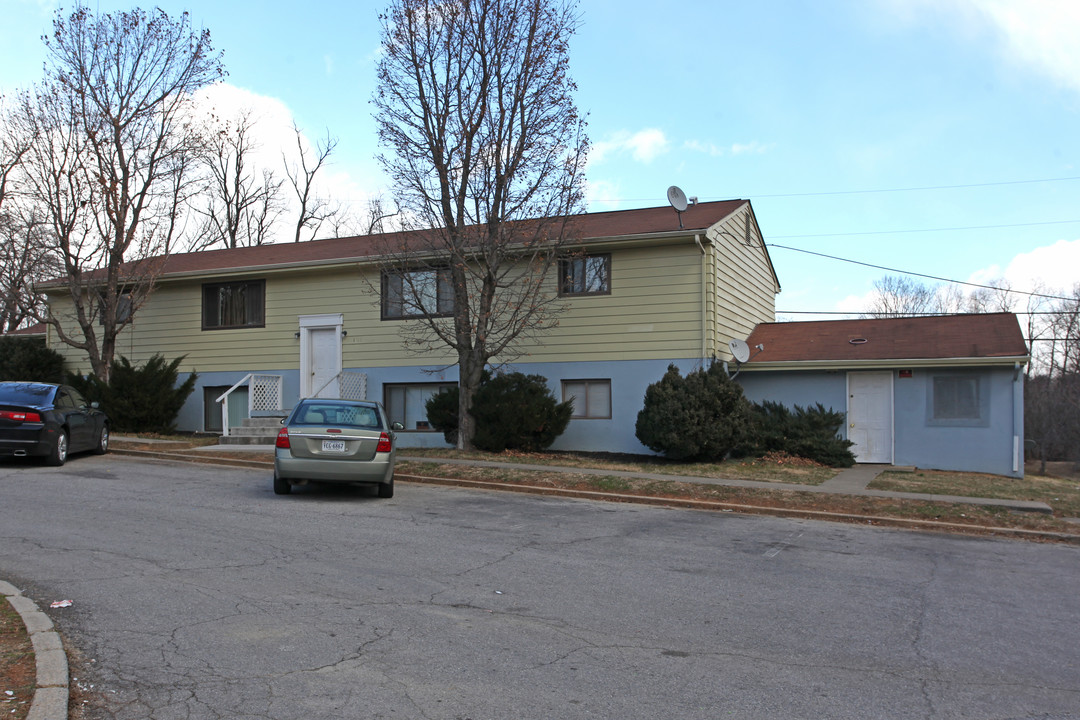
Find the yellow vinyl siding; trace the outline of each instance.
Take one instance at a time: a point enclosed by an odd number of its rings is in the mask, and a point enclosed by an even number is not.
[[[522,360],[538,362],[633,359],[686,358],[699,356],[701,345],[701,253],[691,239],[680,244],[657,247],[623,249],[611,251],[611,294],[564,298],[568,309],[560,316],[558,327],[543,336]]]
[[[522,362],[557,362],[656,359],[728,358],[727,339],[746,338],[757,323],[774,320],[774,296],[778,289],[748,203],[702,236],[700,248],[691,235],[654,245],[619,244],[609,250],[593,249],[611,254],[611,294],[563,297],[566,310],[558,319],[558,325],[532,342],[516,360]],[[298,369],[300,364],[299,316],[338,313],[343,315],[342,364],[344,368],[451,365],[457,358],[447,349],[419,355],[404,350],[401,331],[410,320],[380,320],[378,269],[350,263],[335,266],[232,274],[224,272],[204,277],[162,281],[119,340],[118,352],[138,365],[157,352],[169,360],[184,355],[181,371],[253,371]],[[265,327],[202,331],[202,285],[238,278],[265,279]],[[50,345],[64,354],[70,369],[90,370],[86,354],[62,344],[50,331]],[[72,305],[65,296],[52,296],[53,311],[60,315]],[[547,281],[548,293],[556,293],[558,272],[553,269]],[[750,245],[742,241],[749,229]]]
[[[711,353],[722,359],[732,359],[726,342],[733,338],[744,340],[758,323],[775,321],[775,295],[779,291],[764,246],[764,241],[747,204],[720,223],[707,234],[713,243],[711,253],[709,314],[715,321],[709,325],[716,328],[716,334],[708,339]]]

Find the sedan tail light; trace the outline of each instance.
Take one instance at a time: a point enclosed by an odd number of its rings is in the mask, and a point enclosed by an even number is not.
[[[275,446],[277,448],[286,449],[290,449],[291,447],[289,435],[287,427],[283,427],[279,432],[276,439]]]
[[[0,411],[0,419],[4,419],[22,422],[41,422],[41,417],[39,413],[26,411]]]
[[[381,453],[386,452],[390,452],[392,449],[392,444],[390,436],[386,432],[382,432],[380,436],[376,451]]]

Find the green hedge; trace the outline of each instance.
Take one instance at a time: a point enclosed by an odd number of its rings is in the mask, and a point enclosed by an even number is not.
[[[707,369],[696,369],[683,377],[675,365],[670,365],[662,379],[647,388],[643,408],[638,415],[635,428],[637,438],[647,447],[672,459],[711,461],[724,459],[744,443],[748,435],[751,409],[740,386],[728,376],[722,364],[714,363]]]
[[[471,412],[476,426],[473,443],[476,448],[491,452],[501,452],[507,449],[527,451],[539,451],[547,448],[565,431],[572,413],[572,402],[558,402],[548,387],[546,378],[540,375],[527,375],[517,372],[494,375],[485,374],[480,387],[474,396]],[[453,388],[430,397],[426,407],[427,417],[432,426],[443,433],[448,443],[457,444],[459,389]]]
[[[0,337],[0,381],[24,381],[58,383],[64,382],[63,356],[57,352],[46,347],[44,340],[39,338],[17,337]]]
[[[184,356],[167,363],[162,355],[156,354],[141,367],[135,367],[122,355],[112,365],[109,382],[105,383],[92,374],[86,378],[74,377],[69,380],[91,401],[97,401],[108,416],[114,431],[170,433],[175,431],[175,421],[184,403],[193,390],[198,374],[192,373],[183,384],[177,385],[178,367]]]

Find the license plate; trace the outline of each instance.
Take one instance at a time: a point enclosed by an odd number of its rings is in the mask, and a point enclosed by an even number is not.
[[[343,453],[346,449],[345,441],[331,440],[322,440],[322,452],[332,452]]]

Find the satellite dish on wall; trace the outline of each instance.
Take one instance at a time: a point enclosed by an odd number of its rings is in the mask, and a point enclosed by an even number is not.
[[[748,345],[745,341],[738,339],[732,339],[728,341],[728,346],[733,356],[738,363],[744,363],[750,358],[750,349]]]
[[[677,186],[670,186],[667,191],[668,201],[675,210],[680,213],[684,211],[688,208],[688,199],[684,192]]]

